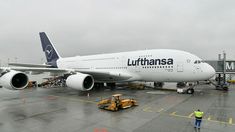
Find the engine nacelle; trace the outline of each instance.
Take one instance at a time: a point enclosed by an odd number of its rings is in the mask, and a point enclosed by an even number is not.
[[[4,87],[11,90],[21,90],[25,88],[26,88],[26,87],[28,84],[28,77],[25,73],[17,71],[11,70],[10,71],[6,71],[5,73],[3,72],[1,77],[0,78],[0,84]]]
[[[77,73],[73,75],[70,75],[66,80],[66,85],[71,88],[74,89],[84,91],[88,91],[92,89],[94,85],[94,80],[92,76],[87,74]]]

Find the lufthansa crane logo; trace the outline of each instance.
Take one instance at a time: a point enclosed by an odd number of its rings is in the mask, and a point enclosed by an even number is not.
[[[49,60],[50,58],[51,60],[53,53],[53,49],[51,45],[47,45],[45,49],[45,52]]]

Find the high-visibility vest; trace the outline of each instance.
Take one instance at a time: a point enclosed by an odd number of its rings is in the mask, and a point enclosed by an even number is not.
[[[194,111],[194,113],[195,117],[201,119],[204,113],[200,111]]]

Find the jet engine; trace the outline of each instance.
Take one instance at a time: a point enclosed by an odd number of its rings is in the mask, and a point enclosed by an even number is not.
[[[26,87],[28,84],[28,77],[25,73],[17,71],[11,70],[7,70],[9,71],[2,72],[0,75],[0,84],[4,87],[11,90],[21,90],[25,88],[26,88]]]
[[[71,88],[74,89],[84,91],[88,91],[92,89],[94,84],[94,80],[92,76],[87,74],[78,73],[68,76],[68,78],[66,80],[66,85]]]

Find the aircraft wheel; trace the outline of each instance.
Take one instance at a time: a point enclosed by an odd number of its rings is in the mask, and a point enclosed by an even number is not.
[[[186,93],[189,94],[193,94],[194,93],[194,89],[187,89]]]

